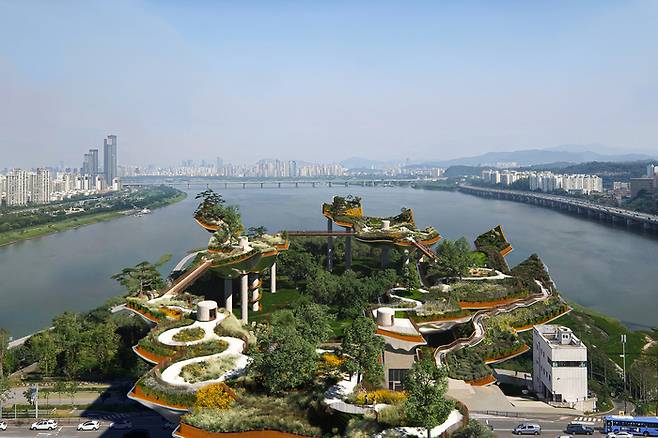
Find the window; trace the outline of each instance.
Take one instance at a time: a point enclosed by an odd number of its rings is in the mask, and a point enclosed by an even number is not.
[[[405,377],[409,370],[407,369],[389,369],[388,373],[389,387],[390,390],[403,390],[404,388],[403,382]]]

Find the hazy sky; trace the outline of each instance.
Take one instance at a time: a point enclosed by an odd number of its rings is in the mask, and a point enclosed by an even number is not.
[[[555,1],[479,2],[457,1],[206,1],[59,1],[0,0],[0,168],[64,163],[79,165],[84,152],[110,133],[119,135],[119,163],[158,164],[223,157],[226,161],[251,162],[264,157],[329,160],[358,156],[377,158],[445,159],[491,151],[549,147],[563,144],[602,143],[626,151],[658,151],[658,1]]]

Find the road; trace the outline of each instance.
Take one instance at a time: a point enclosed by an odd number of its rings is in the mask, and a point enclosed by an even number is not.
[[[118,431],[109,429],[110,421],[103,420],[101,424],[101,428],[97,431],[77,431],[77,422],[73,422],[59,426],[58,430],[50,431],[29,431],[29,424],[16,426],[9,424],[6,431],[0,431],[0,438],[87,438],[121,438],[128,431],[124,430]],[[163,428],[163,423],[159,416],[153,416],[133,418],[133,429],[146,429],[149,433],[149,438],[170,438],[173,430],[167,430]]]
[[[542,436],[557,437],[562,433],[570,422],[574,421],[574,417],[563,417],[551,419],[514,418],[489,416],[474,414],[471,416],[483,424],[488,421],[489,425],[493,426],[496,437],[513,437],[512,430],[521,423],[531,423],[540,424],[542,431]],[[595,428],[595,435],[601,435],[597,430],[601,425],[601,421],[588,423]]]

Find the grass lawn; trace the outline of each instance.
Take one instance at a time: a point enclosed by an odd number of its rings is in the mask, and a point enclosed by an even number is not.
[[[261,321],[269,319],[270,315],[275,311],[291,307],[301,296],[299,290],[295,289],[290,281],[284,278],[279,277],[277,292],[273,294],[267,289],[261,289],[262,297],[260,302],[261,306],[261,310],[259,312],[255,312],[250,309],[249,312],[249,321]],[[239,315],[240,310],[237,310],[236,315]]]
[[[619,321],[586,308],[574,303],[568,303],[574,308],[572,312],[558,319],[553,323],[564,325],[571,328],[577,336],[589,347],[595,346],[621,367],[623,361],[621,357],[622,347],[620,339],[622,334],[627,334],[626,350],[627,354],[627,366],[633,363],[646,343],[646,336],[656,336],[655,332],[632,331],[622,325]]]

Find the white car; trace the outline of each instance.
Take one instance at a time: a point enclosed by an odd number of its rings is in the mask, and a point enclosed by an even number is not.
[[[90,420],[79,424],[77,427],[78,432],[79,431],[94,431],[99,430],[100,426],[100,422],[97,420]]]
[[[607,434],[607,438],[633,438],[633,434],[630,433],[625,431],[621,431],[617,432],[611,432]]]
[[[115,422],[111,423],[109,427],[112,429],[121,430],[132,429],[133,426],[131,421],[129,420],[120,420]]]
[[[7,428],[7,423],[4,421],[0,421],[0,431],[5,431]]]
[[[48,420],[44,420],[38,421],[32,424],[30,428],[30,430],[55,430],[58,426],[57,420],[53,420],[49,419]]]

